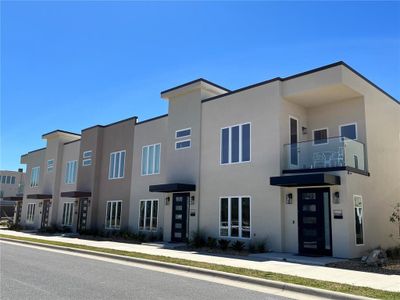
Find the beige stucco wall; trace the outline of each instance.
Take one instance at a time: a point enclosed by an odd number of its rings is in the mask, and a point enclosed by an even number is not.
[[[23,192],[24,185],[26,181],[26,173],[22,172],[4,170],[0,170],[0,177],[5,176],[15,177],[15,182],[14,184],[8,183],[3,184],[1,180],[0,183],[0,191],[2,191],[3,198],[4,197],[17,196],[22,190],[22,194]],[[21,189],[20,187],[21,184]]]

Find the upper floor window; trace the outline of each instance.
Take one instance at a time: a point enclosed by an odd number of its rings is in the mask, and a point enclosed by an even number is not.
[[[1,179],[1,183],[4,184],[6,183],[6,180],[7,176],[2,176]]]
[[[188,148],[192,147],[191,146],[191,141],[189,138],[188,140],[178,141],[175,143],[175,149],[178,150]]]
[[[243,124],[237,125],[231,127],[221,128],[221,164],[225,164],[246,162],[250,161],[250,145],[251,141],[250,132],[250,123]]]
[[[317,129],[313,130],[313,144],[316,145],[327,144],[328,142],[328,130],[327,128],[323,128],[321,129]]]
[[[6,184],[11,184],[11,176],[7,176],[6,180]]]
[[[36,187],[40,184],[39,183],[40,167],[38,166],[39,167],[34,167],[31,169],[31,173],[30,186],[32,187]]]
[[[160,172],[160,162],[161,148],[161,144],[155,144],[151,145],[143,146],[142,151],[141,174],[142,176],[147,175],[159,174]]]
[[[191,135],[191,128],[189,128],[185,129],[177,130],[175,134],[175,138],[180,138],[187,137]]]
[[[110,154],[109,173],[109,179],[115,179],[122,178],[124,177],[124,173],[125,157],[126,151],[124,150],[122,151],[114,152]]]
[[[91,158],[92,156],[92,151],[90,150],[86,150],[88,151],[84,151],[82,157],[85,158]]]
[[[15,184],[15,180],[16,182],[15,178],[16,180],[15,176],[11,176],[11,184]]]
[[[75,160],[73,161],[68,161],[66,165],[65,182],[67,184],[72,184],[76,182],[77,165],[77,161]]]
[[[54,168],[54,159],[51,159],[47,161],[47,170],[48,172],[52,172]]]
[[[341,138],[342,137],[346,137],[350,139],[356,140],[357,138],[357,125],[356,123],[353,123],[349,124],[343,124],[339,126],[339,130]]]
[[[88,151],[84,151],[82,157],[83,158],[82,162],[82,166],[90,166],[92,163],[92,151],[90,150],[86,150]]]

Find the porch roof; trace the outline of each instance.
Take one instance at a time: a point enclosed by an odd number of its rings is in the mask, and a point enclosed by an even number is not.
[[[315,174],[290,175],[270,177],[270,184],[276,186],[290,187],[311,186],[318,186],[337,185],[341,185],[340,176],[335,175],[322,173]]]
[[[149,192],[159,192],[163,193],[178,192],[191,191],[195,191],[196,189],[196,185],[192,184],[178,183],[169,183],[167,184],[150,185],[149,188]]]
[[[91,192],[83,191],[68,191],[66,192],[61,192],[61,197],[72,198],[78,198],[87,197],[91,197]]]
[[[3,200],[10,201],[22,201],[23,199],[23,197],[21,196],[6,196],[8,197],[3,197]]]
[[[31,199],[50,199],[52,198],[52,194],[30,194],[26,196],[28,197],[26,198]]]

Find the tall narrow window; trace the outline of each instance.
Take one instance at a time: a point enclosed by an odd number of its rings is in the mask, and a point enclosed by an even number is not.
[[[122,201],[120,200],[112,201],[107,201],[106,208],[106,213],[105,228],[108,229],[120,229],[121,223],[121,217]]]
[[[31,170],[31,175],[30,186],[33,187],[37,187],[39,185],[39,181],[40,167],[33,167]]]
[[[141,200],[140,202],[139,215],[139,230],[154,231],[158,230],[158,200]]]
[[[47,161],[47,171],[49,172],[53,172],[54,168],[54,159],[51,159]]]
[[[245,238],[250,238],[251,226],[250,203],[250,197],[225,197],[220,199],[220,236],[234,237]]]
[[[68,184],[72,184],[76,182],[77,166],[77,161],[75,160],[73,161],[68,161],[66,165],[65,178],[65,183]]]
[[[109,179],[114,179],[123,178],[124,176],[125,155],[125,150],[122,151],[114,152],[110,154],[109,173]]]
[[[299,141],[298,136],[298,120],[292,117],[289,118],[289,122],[290,146],[290,165],[295,166],[299,165],[298,164],[299,159],[298,144]]]
[[[250,123],[243,124],[234,126],[221,129],[221,164],[238,163],[250,161],[250,146],[251,142],[250,129]]]
[[[363,204],[362,197],[358,195],[353,195],[354,207],[355,227],[356,241],[356,245],[360,245],[364,244],[363,231],[364,224],[363,215]]]
[[[64,226],[71,226],[73,221],[73,203],[71,202],[66,202],[68,203],[64,203],[63,207],[63,211],[62,224]]]
[[[34,222],[35,207],[35,203],[28,203],[27,208],[27,215],[26,222],[31,224],[32,223]]]
[[[148,175],[159,174],[160,172],[160,162],[161,148],[161,144],[155,144],[151,145],[143,146],[142,151],[141,174],[142,175]]]

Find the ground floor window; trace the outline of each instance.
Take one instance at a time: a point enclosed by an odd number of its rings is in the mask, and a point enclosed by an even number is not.
[[[364,228],[363,211],[363,205],[362,196],[357,195],[353,195],[354,206],[355,228],[356,241],[356,245],[360,245],[364,244],[363,233]]]
[[[250,238],[251,226],[250,203],[250,197],[246,196],[238,196],[234,197],[224,197],[220,198],[220,236],[246,238]]]
[[[141,200],[140,203],[140,209],[139,226],[139,230],[141,230],[156,231],[158,226],[158,200]]]
[[[105,225],[106,229],[120,229],[121,221],[121,216],[122,200],[115,200],[111,201],[107,201],[106,210],[106,216]]]
[[[27,223],[33,223],[34,221],[35,208],[36,204],[34,203],[29,203],[27,207],[27,217],[26,219]]]
[[[70,226],[72,225],[73,215],[73,203],[71,202],[66,202],[68,203],[64,203],[63,210],[62,225],[65,226]]]

